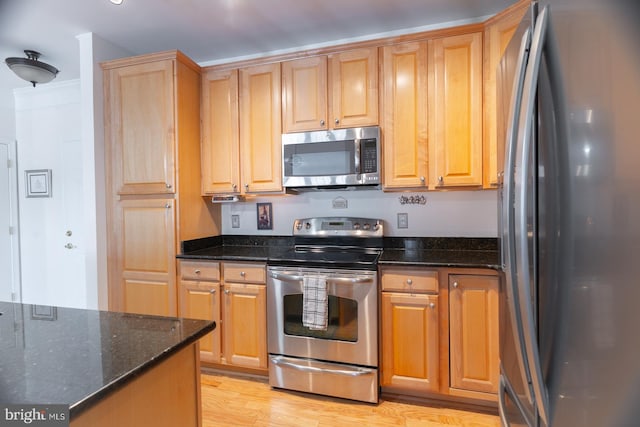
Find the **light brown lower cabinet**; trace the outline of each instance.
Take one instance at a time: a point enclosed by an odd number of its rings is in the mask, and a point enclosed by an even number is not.
[[[215,320],[217,325],[215,330],[200,340],[201,358],[204,364],[210,363],[262,370],[267,370],[266,319],[266,278],[265,265],[260,263],[245,263],[179,260],[180,281],[179,302],[179,316],[202,319]]]
[[[407,267],[381,267],[381,387],[383,392],[429,398],[455,399],[467,402],[494,405],[497,400],[499,363],[498,346],[498,296],[499,276],[491,270]]]
[[[381,386],[416,392],[439,392],[439,370],[438,295],[428,295],[388,292],[382,292],[382,371]]]
[[[467,391],[496,394],[498,392],[499,368],[498,300],[499,284],[499,277],[473,274],[449,274],[449,290],[450,386],[450,393],[473,397]]]

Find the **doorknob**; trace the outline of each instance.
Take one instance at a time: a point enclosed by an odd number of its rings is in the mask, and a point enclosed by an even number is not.
[[[64,247],[67,249],[72,249],[77,247],[71,243],[67,243]]]

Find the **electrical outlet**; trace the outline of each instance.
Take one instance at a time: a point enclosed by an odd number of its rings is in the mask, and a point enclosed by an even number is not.
[[[408,213],[398,213],[397,216],[397,225],[398,229],[407,229],[408,227]]]
[[[240,228],[240,220],[239,215],[232,215],[231,218],[232,228]]]

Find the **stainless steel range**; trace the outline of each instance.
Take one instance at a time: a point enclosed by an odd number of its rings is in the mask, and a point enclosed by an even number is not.
[[[277,258],[269,260],[267,295],[268,325],[269,379],[270,386],[376,403],[378,399],[378,335],[377,262],[382,249],[383,223],[377,219],[342,217],[321,217],[295,220],[293,230],[295,247]]]

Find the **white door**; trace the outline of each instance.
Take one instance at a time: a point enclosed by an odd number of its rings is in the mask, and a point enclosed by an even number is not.
[[[0,301],[20,301],[19,249],[18,224],[16,158],[15,141],[0,141]]]

